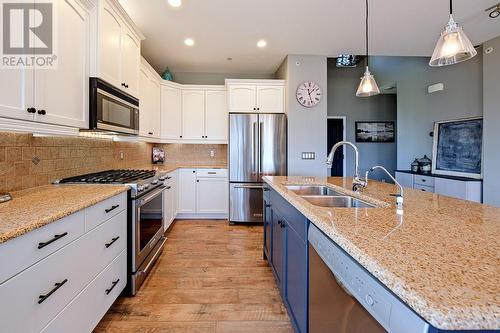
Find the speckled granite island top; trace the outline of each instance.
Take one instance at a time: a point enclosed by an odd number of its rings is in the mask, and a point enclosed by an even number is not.
[[[415,190],[405,189],[404,215],[396,215],[395,198],[389,195],[398,192],[394,185],[371,181],[360,196],[351,192],[352,178],[316,177],[264,177],[267,183],[397,296],[434,327],[446,330],[487,329],[500,329],[500,209],[488,206]],[[326,185],[373,203],[378,204],[380,208],[325,208],[312,205],[283,185],[313,184]]]
[[[0,203],[0,243],[2,243],[36,229],[95,204],[106,199],[128,190],[129,186],[113,185],[82,185],[48,185],[11,193],[13,200],[4,203]]]

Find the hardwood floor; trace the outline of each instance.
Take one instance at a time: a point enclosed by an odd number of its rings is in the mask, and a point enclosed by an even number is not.
[[[262,226],[231,226],[225,221],[191,220],[177,221],[169,234],[164,251],[153,270],[138,293],[135,297],[120,297],[93,332],[141,332],[156,333],[160,332],[205,333],[215,332],[234,333],[278,333],[293,332],[286,310],[282,302],[270,268],[262,257]]]

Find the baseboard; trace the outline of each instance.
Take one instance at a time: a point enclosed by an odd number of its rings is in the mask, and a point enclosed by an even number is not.
[[[175,218],[178,219],[228,219],[228,214],[212,213],[214,214],[206,214],[186,213],[178,213]]]

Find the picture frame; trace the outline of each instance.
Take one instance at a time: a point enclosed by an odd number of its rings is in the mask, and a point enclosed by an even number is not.
[[[360,121],[355,123],[355,138],[356,142],[363,143],[394,143],[395,141],[396,129],[394,121]]]
[[[482,143],[483,131],[483,117],[475,117],[460,119],[434,122],[432,163],[432,173],[439,175],[479,179],[483,179],[483,166],[484,152]]]

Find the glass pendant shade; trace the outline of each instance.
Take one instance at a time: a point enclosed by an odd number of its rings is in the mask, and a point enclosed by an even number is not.
[[[461,27],[454,21],[452,16],[450,14],[450,20],[445,29],[441,34],[429,63],[430,66],[444,66],[456,64],[470,59],[477,55],[477,52],[469,39]]]
[[[356,94],[357,97],[367,97],[376,95],[380,94],[380,91],[374,77],[370,72],[368,67],[366,67],[366,70],[363,77],[362,76],[361,81],[357,91]]]

